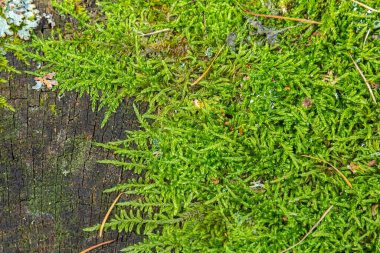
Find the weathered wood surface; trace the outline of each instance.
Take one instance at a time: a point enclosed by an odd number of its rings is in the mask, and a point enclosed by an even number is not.
[[[77,93],[67,93],[61,99],[55,91],[37,91],[30,89],[33,85],[33,77],[22,74],[11,77],[7,74],[1,73],[9,82],[0,85],[0,95],[4,95],[16,109],[16,113],[0,109],[0,253],[31,252],[43,253],[52,252],[76,252],[107,239],[117,239],[116,243],[111,244],[93,252],[116,252],[130,241],[137,240],[134,236],[122,236],[108,232],[103,240],[96,238],[95,233],[82,232],[83,228],[101,222],[115,195],[101,193],[105,189],[126,178],[120,169],[106,165],[97,164],[96,160],[111,158],[112,154],[102,149],[95,147],[94,142],[105,142],[122,138],[125,130],[137,129],[138,125],[132,107],[132,101],[122,106],[102,130],[100,125],[104,112],[92,112],[88,96],[80,98]],[[27,68],[12,57],[10,63],[20,69]],[[46,8],[39,2],[39,10]]]

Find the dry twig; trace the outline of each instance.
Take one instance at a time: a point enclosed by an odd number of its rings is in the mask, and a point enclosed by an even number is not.
[[[310,20],[298,18],[294,18],[281,16],[273,15],[261,14],[257,14],[245,9],[243,9],[244,11],[253,16],[269,18],[281,19],[285,20],[289,20],[301,22],[305,23],[314,24],[321,24],[321,22]]]
[[[155,31],[148,33],[144,33],[140,31],[137,31],[135,32],[142,36],[149,36],[154,35],[160,33],[167,32],[171,30],[170,28],[167,28],[163,29]]]
[[[373,8],[358,1],[354,0],[351,1],[371,11],[380,13],[380,11]]]
[[[314,159],[327,164],[335,170],[344,180],[348,185],[351,189],[352,188],[352,184],[350,182],[342,172],[330,163],[326,161],[319,158],[307,155],[302,155],[302,156]]]
[[[210,64],[204,73],[196,80],[190,85],[193,86],[199,83],[207,74],[210,70],[213,64],[224,48],[225,45],[222,46],[222,47],[214,58],[211,62]]]
[[[300,241],[288,248],[280,252],[280,253],[284,253],[294,248],[299,245],[314,231],[320,223],[330,211],[332,209],[333,205],[326,210],[318,221],[308,232]]]
[[[377,102],[370,85],[365,77],[363,73],[356,62],[354,60],[351,55],[350,53],[349,55],[354,64],[356,68],[360,74],[364,81],[367,86],[368,89],[375,104],[377,104]]]
[[[114,201],[108,210],[101,224],[99,231],[99,237],[102,237],[103,232],[105,224],[112,210],[122,195],[124,193],[120,193],[115,199]]]
[[[115,241],[116,240],[108,240],[110,241],[103,242],[90,247],[80,252],[81,253],[86,253],[92,250],[104,245],[109,244]]]

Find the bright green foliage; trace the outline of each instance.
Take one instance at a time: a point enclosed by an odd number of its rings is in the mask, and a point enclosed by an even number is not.
[[[4,97],[0,96],[0,108],[5,108],[14,112],[15,110],[6,100]]]
[[[103,161],[137,173],[138,178],[116,186],[108,191],[125,192],[132,200],[120,203],[115,215],[105,228],[128,232],[136,231],[147,236],[144,242],[126,247],[125,252],[246,252],[278,252],[299,241],[332,204],[334,208],[310,236],[296,248],[297,252],[380,252],[380,217],[376,207],[380,200],[380,174],[378,166],[366,166],[369,161],[379,159],[379,106],[372,101],[368,90],[349,56],[353,56],[368,80],[374,85],[380,82],[379,61],[380,40],[377,28],[380,14],[371,13],[349,1],[300,1],[286,0],[270,5],[268,1],[261,1],[244,7],[254,12],[304,18],[321,21],[321,25],[301,24],[278,35],[277,40],[272,38],[273,32],[258,35],[248,18],[276,29],[294,26],[295,22],[272,19],[256,19],[243,12],[235,1],[101,1],[100,5],[106,16],[100,16],[92,23],[78,21],[82,31],[45,40],[38,39],[23,48],[12,48],[34,59],[48,62],[43,71],[56,71],[61,91],[74,90],[89,93],[93,99],[109,109],[108,115],[114,111],[124,97],[133,96],[150,103],[149,111],[143,115],[138,114],[142,130],[128,132],[128,139],[100,145],[114,151],[120,161]],[[207,76],[196,86],[190,86],[208,67],[213,57],[225,45]],[[308,155],[325,160],[339,169],[352,184],[352,189],[329,165],[301,155]],[[142,37],[139,32],[147,33],[165,28],[172,31]],[[380,8],[376,1],[367,1],[373,8]],[[379,101],[378,90],[372,89]]]
[[[8,65],[8,61],[7,60],[4,56],[0,55],[0,73],[3,72],[7,72],[5,71],[11,72],[15,72],[15,69],[12,67]],[[4,97],[0,96],[0,108],[4,108],[8,109],[12,111],[14,111],[14,108],[8,103]],[[0,83],[6,82],[5,81],[4,79],[0,77]]]
[[[0,54],[0,73],[11,72],[17,72],[14,67],[8,65],[8,61],[7,61],[6,57]],[[0,83],[6,82],[7,81],[3,79],[1,75],[0,77]]]

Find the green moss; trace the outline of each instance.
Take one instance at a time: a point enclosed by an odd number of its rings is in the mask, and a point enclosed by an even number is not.
[[[62,242],[66,241],[69,236],[72,236],[72,232],[69,227],[77,223],[78,216],[72,216],[66,217],[61,215],[76,206],[71,197],[71,193],[72,178],[79,176],[85,163],[89,161],[88,153],[91,146],[91,142],[80,136],[80,137],[67,139],[63,144],[64,148],[62,155],[52,154],[48,156],[45,164],[43,181],[38,179],[33,182],[33,189],[29,189],[30,194],[27,206],[28,212],[32,219],[52,219],[54,229],[55,241],[57,248]],[[28,170],[33,170],[29,166]],[[28,174],[32,174],[30,171]]]
[[[54,116],[57,116],[56,105],[54,104],[52,105],[50,105],[50,109]]]
[[[89,93],[95,106],[97,102],[109,109],[105,121],[127,95],[149,103],[149,111],[144,115],[138,115],[143,130],[129,132],[126,140],[101,145],[114,151],[120,161],[104,161],[144,175],[116,186],[108,191],[121,191],[135,199],[120,204],[116,214],[105,227],[128,232],[135,230],[148,236],[144,243],[128,247],[125,252],[172,252],[278,252],[299,241],[330,206],[335,206],[317,229],[296,249],[303,252],[380,252],[380,216],[370,209],[379,204],[380,180],[378,166],[367,166],[370,161],[379,159],[379,106],[372,101],[369,91],[351,60],[350,54],[374,87],[380,80],[378,56],[380,48],[379,31],[373,28],[379,17],[378,13],[372,13],[350,1],[260,1],[242,6],[251,12],[319,20],[321,25],[299,24],[280,33],[276,31],[295,25],[294,21],[250,17],[241,7],[244,1],[159,1],[139,2],[126,0],[117,2],[101,1],[102,15],[89,24],[87,16],[79,15],[79,32],[67,38],[37,40],[24,47],[10,47],[32,59],[47,61],[49,68],[40,72],[56,71],[61,91],[75,90]],[[196,86],[191,84],[207,70],[216,54],[223,48],[208,72]],[[166,28],[171,29],[149,36],[140,35]],[[75,153],[75,160],[82,162],[83,156]],[[329,164],[337,168],[342,174],[337,173]],[[372,90],[379,99],[377,89]],[[322,161],[304,155],[316,157]]]
[[[58,164],[58,169],[63,176],[66,177],[71,174],[75,174],[79,169],[83,168],[84,164],[90,160],[89,153],[91,146],[91,141],[86,140],[84,137],[80,136],[76,138],[71,138],[67,139],[64,143],[64,155],[57,164]],[[74,147],[75,152],[72,151]]]
[[[4,97],[0,96],[0,108],[2,107],[7,109],[13,112],[15,112],[15,109],[8,103]]]

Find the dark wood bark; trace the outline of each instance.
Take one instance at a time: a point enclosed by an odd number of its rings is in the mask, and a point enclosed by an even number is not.
[[[79,97],[77,93],[66,93],[62,98],[55,91],[37,91],[30,89],[34,85],[33,77],[24,74],[11,76],[2,72],[8,82],[0,85],[0,95],[4,95],[16,110],[15,114],[0,108],[0,253],[29,252],[78,252],[92,245],[108,239],[117,239],[116,243],[111,244],[93,252],[116,252],[128,243],[138,239],[134,235],[123,236],[108,232],[103,240],[96,239],[96,233],[83,232],[82,229],[100,222],[116,195],[112,194],[102,194],[103,190],[114,185],[125,178],[120,169],[107,165],[96,164],[96,160],[112,158],[111,153],[94,146],[94,142],[106,142],[123,138],[125,130],[137,129],[138,125],[132,107],[132,101],[122,105],[103,129],[99,128],[105,112],[92,112],[88,96]],[[19,69],[27,68],[13,58],[9,61]]]

